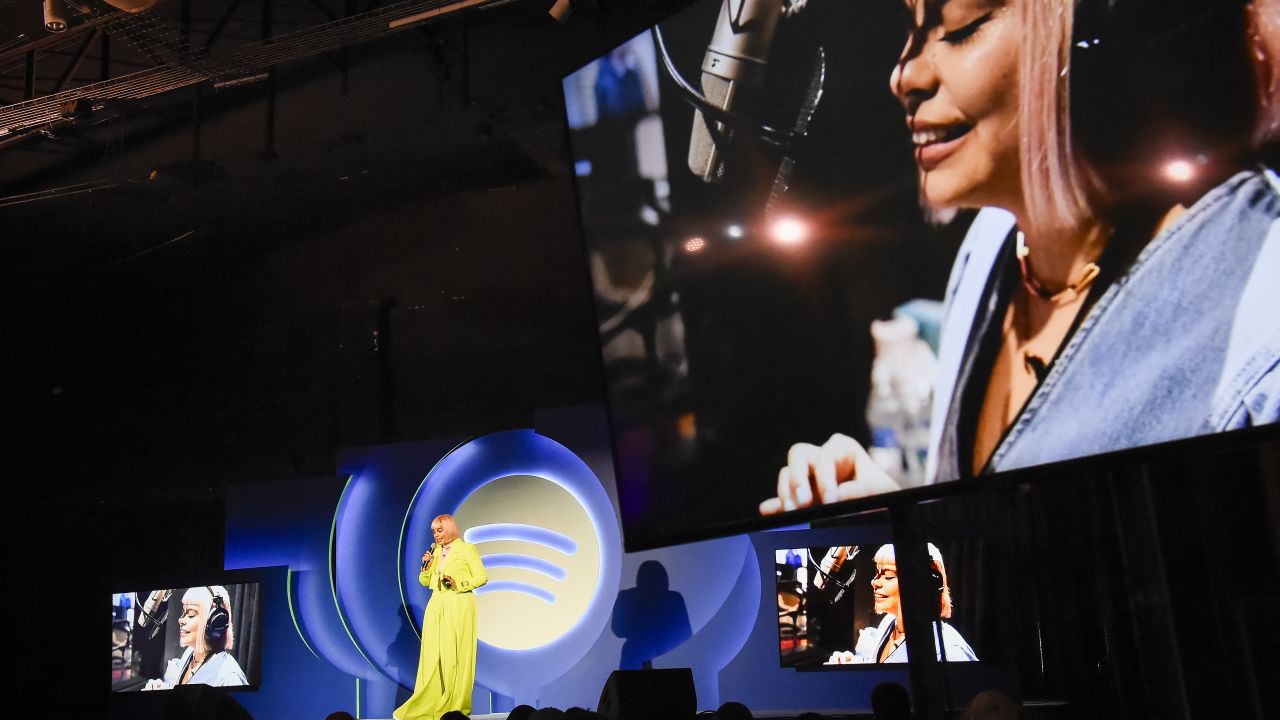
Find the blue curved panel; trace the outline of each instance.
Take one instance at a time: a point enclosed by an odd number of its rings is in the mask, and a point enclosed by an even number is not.
[[[330,537],[335,506],[346,484],[346,478],[326,477],[302,481],[238,484],[228,491],[224,567],[229,570],[267,565],[289,567],[278,597],[267,600],[279,604],[281,613],[263,622],[264,684],[260,691],[243,695],[241,700],[255,717],[287,716],[298,707],[297,686],[312,687],[307,699],[316,709],[347,706],[354,690],[355,678],[378,674],[357,654],[349,636],[341,631],[328,570]]]
[[[720,672],[740,653],[757,626],[756,620],[762,604],[761,570],[753,547],[744,535],[718,541],[732,549],[724,553],[723,562],[730,567],[736,554],[738,570],[736,578],[715,614],[686,642],[655,660],[657,667],[690,667],[694,669],[697,696],[701,707],[715,707],[720,703],[719,682]]]
[[[297,574],[297,614],[315,651],[344,673],[357,677],[368,678],[374,669],[357,652],[351,638],[344,630],[338,615],[331,584],[327,571],[302,571]]]
[[[400,599],[399,542],[405,512],[420,483],[425,459],[429,462],[452,448],[452,443],[440,442],[426,444],[418,443],[370,449],[365,456],[345,466],[353,474],[335,512],[332,580],[340,616],[337,628],[358,651],[360,660],[367,665],[366,675],[387,678],[404,687],[413,687],[419,653],[416,625],[422,616],[410,617]],[[417,586],[416,570],[411,580]]]

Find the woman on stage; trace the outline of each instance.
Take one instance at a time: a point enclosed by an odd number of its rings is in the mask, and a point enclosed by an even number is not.
[[[434,519],[431,526],[434,540],[433,549],[424,554],[419,581],[432,591],[422,622],[422,644],[414,691],[411,697],[392,714],[396,720],[436,720],[449,711],[456,710],[469,715],[474,681],[477,643],[477,611],[473,590],[487,583],[488,577],[475,546],[460,539],[457,525],[451,515],[443,514]]]

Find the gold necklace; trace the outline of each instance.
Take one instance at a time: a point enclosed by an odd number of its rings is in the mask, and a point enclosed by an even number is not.
[[[1015,254],[1018,261],[1023,287],[1029,295],[1058,304],[1068,302],[1083,293],[1099,275],[1101,268],[1094,262],[1089,262],[1082,269],[1080,274],[1074,281],[1070,281],[1061,291],[1053,292],[1043,287],[1032,271],[1030,255],[1030,249],[1027,245],[1024,233],[1019,230],[1016,235],[1015,246]]]

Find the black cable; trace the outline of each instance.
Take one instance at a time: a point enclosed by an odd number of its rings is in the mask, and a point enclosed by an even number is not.
[[[708,100],[684,78],[676,67],[668,52],[660,29],[656,24],[651,31],[653,37],[667,74],[680,91],[684,100],[716,122],[749,130],[757,134],[767,142],[779,146],[789,146],[797,137],[796,133],[761,124],[720,107]]]

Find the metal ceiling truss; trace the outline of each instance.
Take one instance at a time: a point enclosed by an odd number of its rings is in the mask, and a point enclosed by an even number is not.
[[[232,0],[207,38],[198,47],[190,44],[187,2],[178,25],[150,10],[139,13],[115,12],[106,16],[91,18],[62,34],[49,36],[20,47],[0,51],[0,68],[13,69],[17,63],[25,63],[25,100],[0,107],[0,149],[35,132],[46,132],[106,108],[112,104],[142,99],[205,83],[223,87],[270,78],[274,65],[313,56],[389,35],[454,13],[506,4],[513,0],[407,0],[357,13],[355,0],[344,0],[344,10],[350,14],[323,24],[272,37],[271,1],[263,0],[263,39],[222,54],[211,52],[241,2]],[[156,67],[108,78],[109,58],[108,38],[115,37],[127,43],[156,63]],[[35,67],[39,55],[66,51],[73,53],[52,93],[35,97]],[[102,44],[102,80],[64,90],[95,39]],[[317,0],[310,1],[331,18],[336,15]]]

